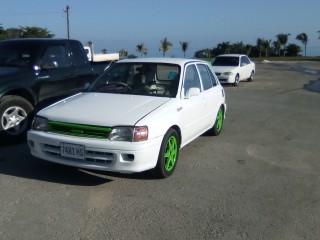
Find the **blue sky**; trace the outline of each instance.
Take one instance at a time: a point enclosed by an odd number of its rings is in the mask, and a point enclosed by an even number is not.
[[[122,48],[128,50],[129,54],[139,55],[136,51],[136,45],[143,42],[148,51],[148,57],[162,56],[162,53],[158,51],[161,40],[166,36],[173,46],[166,56],[183,57],[179,41],[189,41],[189,47],[186,57],[193,57],[195,51],[206,48],[212,48],[224,41],[237,42],[241,41],[246,44],[256,44],[257,37],[275,40],[275,36],[280,33],[290,33],[288,43],[301,44],[294,38],[300,33],[305,32],[309,37],[307,55],[320,56],[320,41],[319,37],[320,23],[320,0],[271,0],[267,1],[249,0],[231,0],[227,1],[211,0],[88,0],[57,0],[53,1],[45,0],[14,0],[8,1],[0,0],[0,23],[4,28],[32,26],[46,28],[58,38],[67,38],[66,15],[63,11],[68,4],[70,8],[70,37],[79,40],[84,44],[91,40],[94,44],[95,51],[99,52],[105,47],[109,53],[116,52]]]

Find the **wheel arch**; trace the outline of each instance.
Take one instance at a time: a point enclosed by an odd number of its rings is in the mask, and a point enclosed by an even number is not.
[[[9,96],[7,95],[12,95],[21,97],[25,99],[31,104],[34,106],[36,105],[36,101],[34,96],[33,95],[29,90],[21,88],[16,88],[18,89],[13,89],[8,91],[0,97]]]
[[[169,132],[169,129],[173,129],[178,133],[179,141],[179,148],[180,148],[182,140],[182,136],[180,127],[178,125],[175,125],[171,126],[168,130]]]

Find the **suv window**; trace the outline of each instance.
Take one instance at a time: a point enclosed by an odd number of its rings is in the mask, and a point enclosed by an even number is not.
[[[47,68],[61,68],[70,66],[71,64],[69,53],[65,46],[61,45],[58,45],[54,46],[49,46],[45,51],[41,59],[41,66]]]
[[[212,88],[212,82],[208,72],[208,70],[204,64],[197,64],[198,69],[201,77],[203,88],[205,90]]]

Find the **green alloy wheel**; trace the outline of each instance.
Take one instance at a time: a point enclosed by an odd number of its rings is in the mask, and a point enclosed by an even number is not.
[[[173,129],[169,129],[167,133],[165,134],[160,150],[157,165],[155,169],[157,175],[161,178],[165,178],[171,176],[174,171],[177,163],[179,152],[179,137],[177,132]]]
[[[216,121],[212,129],[211,130],[212,135],[217,136],[222,132],[223,125],[224,115],[222,107],[220,107],[218,112],[217,114]]]

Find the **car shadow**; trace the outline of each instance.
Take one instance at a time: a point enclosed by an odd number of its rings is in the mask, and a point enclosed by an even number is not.
[[[309,83],[308,84],[304,84],[303,89],[314,92],[316,92],[320,93],[320,78],[316,79],[318,80],[309,81]]]
[[[157,179],[157,177],[151,173],[153,171],[146,171],[141,173],[127,174],[81,169],[64,165],[48,162],[37,158],[31,155],[29,148],[26,142],[20,142],[22,143],[4,145],[0,146],[0,174],[13,176],[23,178],[56,183],[63,184],[85,186],[96,186],[114,181],[114,178],[119,178],[143,180],[148,180]]]

